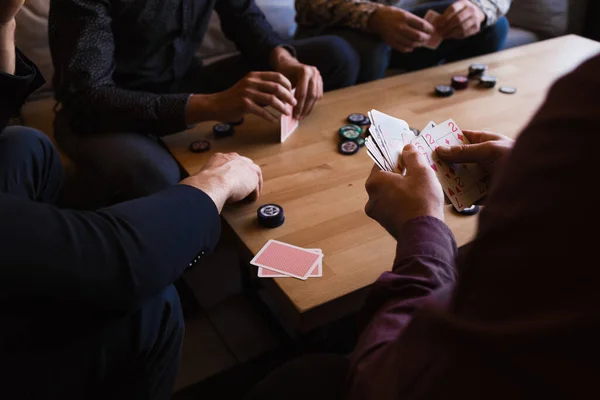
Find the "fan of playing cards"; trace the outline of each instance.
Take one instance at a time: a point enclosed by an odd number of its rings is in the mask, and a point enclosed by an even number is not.
[[[415,135],[406,122],[375,110],[370,110],[369,115],[371,123],[369,130],[370,134],[365,143],[369,155],[378,166],[385,171],[400,173],[404,172],[401,163],[402,150],[406,144],[411,143],[426,157],[431,167],[436,173],[446,195],[457,210],[461,211],[472,205],[487,194],[490,177],[478,164],[449,164],[441,160],[434,151],[439,146],[451,146],[469,143],[457,124],[451,119],[437,125],[433,122],[428,123],[419,136]]]

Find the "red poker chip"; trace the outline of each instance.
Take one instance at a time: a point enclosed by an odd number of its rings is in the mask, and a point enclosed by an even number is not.
[[[211,145],[209,141],[205,140],[197,140],[190,143],[189,150],[195,153],[200,153],[208,151],[211,149]]]
[[[452,87],[457,90],[463,90],[467,88],[468,88],[469,82],[469,81],[468,77],[459,75],[457,75],[452,77]]]

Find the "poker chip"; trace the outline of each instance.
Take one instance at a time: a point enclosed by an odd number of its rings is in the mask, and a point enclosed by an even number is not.
[[[259,224],[265,227],[270,228],[275,228],[280,226],[284,223],[285,219],[284,215],[284,211],[282,207],[276,204],[266,204],[259,207],[257,211],[257,215]]]
[[[225,123],[221,123],[213,126],[213,133],[215,137],[220,138],[232,136],[234,135],[235,131],[234,127],[232,125]]]
[[[420,134],[420,130],[416,129],[417,128],[410,127],[409,129],[413,132],[415,136],[418,136]]]
[[[365,144],[365,139],[361,137],[359,137],[353,140],[360,146],[358,147],[363,147]]]
[[[515,94],[517,90],[516,88],[509,86],[501,86],[499,89],[500,92],[506,94]]]
[[[463,90],[468,88],[469,82],[468,78],[466,76],[458,75],[457,75],[452,77],[452,87],[457,90]]]
[[[471,64],[469,68],[469,72],[468,77],[470,79],[477,79],[484,75],[487,70],[487,66],[484,64]]]
[[[233,122],[227,122],[228,125],[234,126],[238,126],[244,123],[244,119],[243,117],[238,120]]]
[[[438,96],[443,97],[449,97],[453,95],[454,94],[454,90],[451,86],[445,85],[437,85],[435,88],[435,92]]]
[[[472,206],[464,208],[462,211],[459,211],[460,214],[465,215],[474,215],[478,213],[480,209],[480,206],[478,205],[472,205]]]
[[[344,130],[340,130],[340,135],[342,140],[356,140],[362,136],[362,132],[352,129],[348,129]]]
[[[353,155],[357,153],[359,151],[360,147],[355,141],[351,140],[345,140],[341,142],[340,142],[338,146],[338,149],[341,154],[346,155]]]
[[[485,88],[494,88],[496,85],[497,81],[496,77],[490,76],[482,76],[479,81],[479,86]]]
[[[195,153],[200,153],[208,151],[211,149],[211,144],[209,141],[205,140],[197,140],[190,143],[189,150]]]
[[[371,124],[369,119],[366,115],[358,113],[352,113],[347,117],[347,121],[351,124],[360,125],[367,125]]]
[[[358,125],[350,124],[351,125],[346,125],[342,126],[339,130],[340,135],[343,137],[343,132],[350,130],[352,130],[357,132],[360,134],[364,133],[363,132],[363,129],[359,126]]]

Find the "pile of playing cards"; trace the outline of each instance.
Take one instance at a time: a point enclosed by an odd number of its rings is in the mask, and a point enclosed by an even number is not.
[[[303,280],[315,277],[321,277],[323,272],[322,264],[323,254],[321,249],[306,249],[275,240],[269,240],[253,259],[250,263],[258,267],[258,277],[267,278],[280,278],[291,277]]]
[[[372,125],[369,129],[370,134],[365,143],[370,157],[384,171],[400,173],[405,173],[401,158],[402,150],[406,144],[411,143],[426,157],[429,164],[436,173],[446,195],[459,212],[470,206],[487,194],[490,177],[478,164],[449,164],[441,160],[436,154],[435,149],[440,146],[452,146],[470,143],[454,121],[450,119],[437,126],[434,122],[429,122],[417,137],[406,122],[375,110],[371,110],[368,114]]]

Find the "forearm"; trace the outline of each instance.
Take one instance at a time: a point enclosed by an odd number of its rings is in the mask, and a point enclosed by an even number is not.
[[[452,232],[441,220],[431,217],[418,217],[406,223],[400,232],[397,247],[396,258],[392,272],[385,272],[373,286],[360,314],[360,323],[363,328],[358,343],[352,356],[352,368],[362,370],[376,370],[388,347],[396,341],[410,321],[415,311],[422,306],[426,299],[438,290],[454,283],[457,278],[454,265],[457,249]]]
[[[498,19],[505,15],[508,11],[511,4],[511,0],[470,0],[475,4],[483,11],[486,16],[485,25],[490,26],[496,23]]]
[[[79,88],[73,91],[68,90],[69,85],[66,81],[57,92],[57,98],[63,105],[68,117],[71,128],[78,134],[91,134],[124,131],[138,133],[152,134],[162,136],[182,131],[188,128],[186,121],[186,108],[190,94],[172,94],[160,95],[152,93],[122,89],[115,86],[103,86],[84,88]]]
[[[12,196],[0,195],[0,218],[3,222],[0,232],[0,239],[6,247],[0,255],[0,292],[15,296],[35,296],[82,302],[109,309],[130,309],[176,280],[197,256],[212,251],[220,235],[220,217],[211,199],[199,190],[182,185],[177,185],[158,194],[127,202],[95,212],[78,212],[58,209],[49,205],[26,201]]]
[[[15,66],[16,62],[15,49],[14,35],[16,24],[13,19],[11,22],[0,24],[0,72],[12,75],[15,73]]]
[[[308,26],[347,27],[371,32],[369,25],[369,19],[374,12],[384,6],[374,1],[362,0],[296,0],[297,19],[300,25]]]

